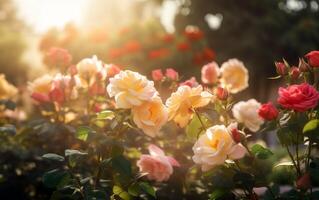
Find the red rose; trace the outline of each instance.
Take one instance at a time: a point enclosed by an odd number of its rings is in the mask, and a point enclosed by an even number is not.
[[[310,52],[304,56],[308,59],[308,63],[313,67],[319,67],[319,51],[312,51]]]
[[[190,46],[187,42],[184,42],[180,43],[177,45],[177,49],[181,52],[185,52],[189,50],[190,50]]]
[[[155,69],[157,70],[153,70],[151,74],[152,75],[152,79],[155,81],[159,81],[163,79],[163,77],[164,77],[161,69]]]
[[[227,99],[229,95],[228,91],[225,89],[221,87],[217,87],[215,91],[215,93],[218,99],[223,101],[227,100]]]
[[[307,189],[311,187],[311,178],[309,173],[307,173],[305,174],[298,179],[296,183],[297,188],[302,189]]]
[[[279,97],[277,100],[280,105],[285,108],[295,110],[293,111],[303,112],[309,109],[316,107],[318,103],[319,97],[319,92],[312,86],[306,83],[302,83],[304,84],[296,85],[292,85],[286,88],[279,88],[278,95],[279,93]]]
[[[265,120],[269,120],[269,121],[273,120],[277,118],[279,113],[276,107],[270,102],[269,103],[263,104],[258,111],[259,116]]]
[[[178,81],[179,76],[178,72],[177,72],[173,69],[171,68],[170,68],[166,69],[166,71],[165,76],[171,79],[176,81],[177,79]]]

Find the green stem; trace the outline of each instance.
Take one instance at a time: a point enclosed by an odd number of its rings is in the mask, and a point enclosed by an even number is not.
[[[288,146],[286,145],[285,144],[286,149],[291,160],[292,161],[298,175],[299,177],[301,174],[301,173],[295,161],[291,152],[290,151]]]
[[[196,109],[193,108],[193,110],[198,118],[201,124],[202,128],[206,131],[207,129],[200,116]]]

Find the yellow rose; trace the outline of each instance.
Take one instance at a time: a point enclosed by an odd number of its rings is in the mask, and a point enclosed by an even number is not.
[[[18,91],[16,87],[9,83],[6,79],[4,74],[0,74],[0,99],[9,99],[13,97],[17,94]]]
[[[159,132],[162,126],[166,123],[168,116],[166,107],[164,106],[160,97],[156,96],[150,101],[146,102],[145,102],[139,106],[134,107],[132,108],[133,118],[134,123],[141,129],[145,132],[144,133],[151,137],[155,137]]]
[[[106,70],[104,69],[103,62],[99,60],[98,59],[96,56],[91,57],[93,58],[86,58],[81,60],[76,66],[78,76],[81,81],[82,87],[86,88],[87,87],[94,83],[97,78],[104,79],[106,76]]]
[[[193,147],[194,156],[192,158],[195,163],[201,165],[202,171],[208,171],[216,166],[224,164],[226,159],[236,160],[241,158],[246,154],[246,149],[240,144],[236,144],[232,139],[230,131],[223,125],[216,125],[207,129],[205,134],[201,135]]]
[[[177,90],[176,92],[172,93],[171,97],[167,99],[166,104],[168,108],[168,112],[169,120],[174,120],[180,127],[184,127],[186,126],[193,115],[193,109],[206,106],[212,99],[212,95],[209,93],[203,90],[202,86],[198,86],[192,88],[188,86],[180,86]]]
[[[260,127],[264,122],[264,120],[258,115],[258,111],[261,106],[261,104],[254,99],[251,99],[245,102],[243,101],[236,103],[232,109],[232,112],[235,119],[239,122],[244,124],[247,128],[253,132],[257,132],[260,128]]]
[[[228,89],[231,93],[237,93],[247,88],[248,86],[248,78],[249,80],[248,70],[247,70],[242,62],[236,59],[231,59],[226,62],[223,63],[221,67],[221,71],[222,75],[221,76],[221,81],[222,85]]]
[[[30,92],[31,92],[31,97],[35,100],[39,102],[46,102],[50,101],[49,93],[51,90],[52,89],[53,77],[49,75],[44,75],[40,77],[29,83],[28,87]]]
[[[107,87],[107,91],[110,97],[115,97],[116,108],[131,108],[135,106],[140,106],[143,102],[151,100],[156,93],[156,89],[155,89],[153,81],[149,81],[145,76],[139,74],[139,73],[127,70],[121,72],[114,76],[114,78],[110,78],[110,82]]]

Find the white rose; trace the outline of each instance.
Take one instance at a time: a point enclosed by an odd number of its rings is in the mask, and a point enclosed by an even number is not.
[[[260,128],[260,127],[264,122],[264,120],[258,115],[258,111],[261,106],[261,104],[254,99],[251,99],[245,102],[243,101],[236,103],[232,109],[232,112],[235,119],[239,122],[244,124],[247,128],[253,132],[257,132]]]
[[[216,125],[207,129],[205,134],[201,135],[193,147],[194,156],[193,157],[193,161],[197,164],[201,165],[202,171],[207,171],[219,165],[224,164],[225,160],[228,159],[236,160],[245,156],[246,150],[241,144],[236,144],[233,140],[229,131],[228,128],[223,125]]]

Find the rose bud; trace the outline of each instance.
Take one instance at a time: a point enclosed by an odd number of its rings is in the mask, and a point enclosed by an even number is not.
[[[171,79],[172,80],[177,81],[179,77],[178,71],[177,73],[174,69],[170,68],[169,68],[167,69],[166,70],[165,76]]]
[[[276,70],[279,75],[287,75],[288,73],[288,69],[286,65],[282,62],[275,62]]]
[[[312,51],[310,52],[304,56],[308,59],[308,63],[311,65],[309,66],[315,67],[319,67],[319,51]]]
[[[225,89],[221,87],[217,87],[215,91],[215,94],[219,100],[223,101],[227,100],[227,99],[229,95],[228,91]]]
[[[305,59],[299,59],[299,63],[298,66],[300,71],[303,72],[308,72],[310,70],[310,66],[303,60]]]
[[[298,179],[296,183],[297,188],[301,189],[305,189],[305,190],[311,187],[311,182],[309,173],[307,173],[305,174]]]
[[[152,79],[155,81],[159,81],[163,79],[163,77],[164,77],[161,69],[155,69],[157,70],[153,70],[151,76],[152,74]]]
[[[233,139],[236,143],[240,143],[242,138],[242,135],[237,128],[233,128],[232,130],[231,128],[231,134]]]
[[[269,121],[273,120],[277,118],[279,113],[276,107],[270,102],[265,104],[264,104],[259,108],[258,112],[259,116],[265,120],[269,120]]]
[[[292,79],[293,80],[297,80],[298,79],[300,75],[300,71],[299,68],[298,68],[294,66],[290,68],[290,75]]]

